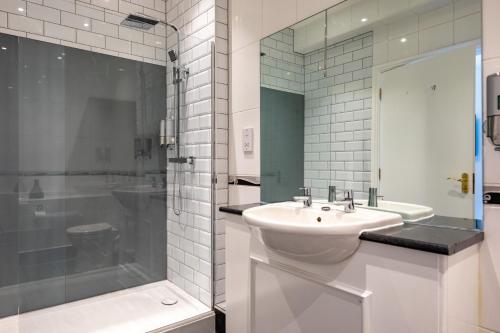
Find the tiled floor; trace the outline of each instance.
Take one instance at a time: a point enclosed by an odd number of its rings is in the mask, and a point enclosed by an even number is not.
[[[0,320],[0,332],[19,333],[52,333],[56,332],[73,333],[87,333],[91,332],[108,333],[116,332],[125,333],[143,333],[169,326],[188,319],[201,316],[210,311],[210,309],[168,281],[159,282],[120,291],[58,306],[9,317]],[[161,302],[165,297],[177,299],[179,303],[169,306],[164,306]]]

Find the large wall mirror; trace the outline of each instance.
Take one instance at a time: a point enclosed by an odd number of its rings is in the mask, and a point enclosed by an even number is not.
[[[349,0],[261,40],[261,199],[265,202],[286,201],[299,194],[299,187],[311,187],[313,200],[327,200],[330,186],[335,186],[338,192],[353,190],[355,200],[362,204],[369,198],[369,188],[376,188],[386,205],[399,202],[430,207],[436,215],[474,220],[482,218],[481,109],[481,0]]]

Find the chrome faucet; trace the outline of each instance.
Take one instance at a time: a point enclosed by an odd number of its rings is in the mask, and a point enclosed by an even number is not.
[[[384,196],[380,195],[377,194],[377,190],[376,186],[375,188],[370,187],[369,189],[369,193],[368,206],[371,207],[378,207],[378,198],[384,198]]]
[[[304,196],[295,196],[293,197],[293,201],[298,202],[302,202],[304,206],[305,207],[309,207],[312,205],[312,201],[311,188],[309,187],[298,188],[304,191]]]
[[[351,213],[355,212],[354,198],[353,191],[354,190],[345,190],[344,193],[344,200],[340,201],[334,201],[333,204],[339,206],[344,206],[344,212],[347,213]]]

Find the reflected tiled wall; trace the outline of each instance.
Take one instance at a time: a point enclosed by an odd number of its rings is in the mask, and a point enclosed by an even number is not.
[[[370,184],[370,156],[372,89],[372,65],[373,37],[371,32],[341,42],[328,47],[326,57],[326,73],[323,68],[324,58],[324,49],[305,54],[305,185],[311,187],[313,196],[319,198],[328,198],[328,185],[336,185],[338,190],[351,189],[355,191],[355,198],[365,198]]]
[[[266,38],[261,41],[261,65],[260,69],[261,75],[261,86],[263,87],[304,95],[304,55],[299,53],[294,52],[293,29],[287,28]]]

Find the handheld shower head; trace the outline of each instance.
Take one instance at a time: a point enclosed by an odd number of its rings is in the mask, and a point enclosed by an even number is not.
[[[175,51],[174,50],[170,50],[169,52],[168,50],[168,55],[170,59],[171,62],[175,62],[178,58],[178,57]]]

